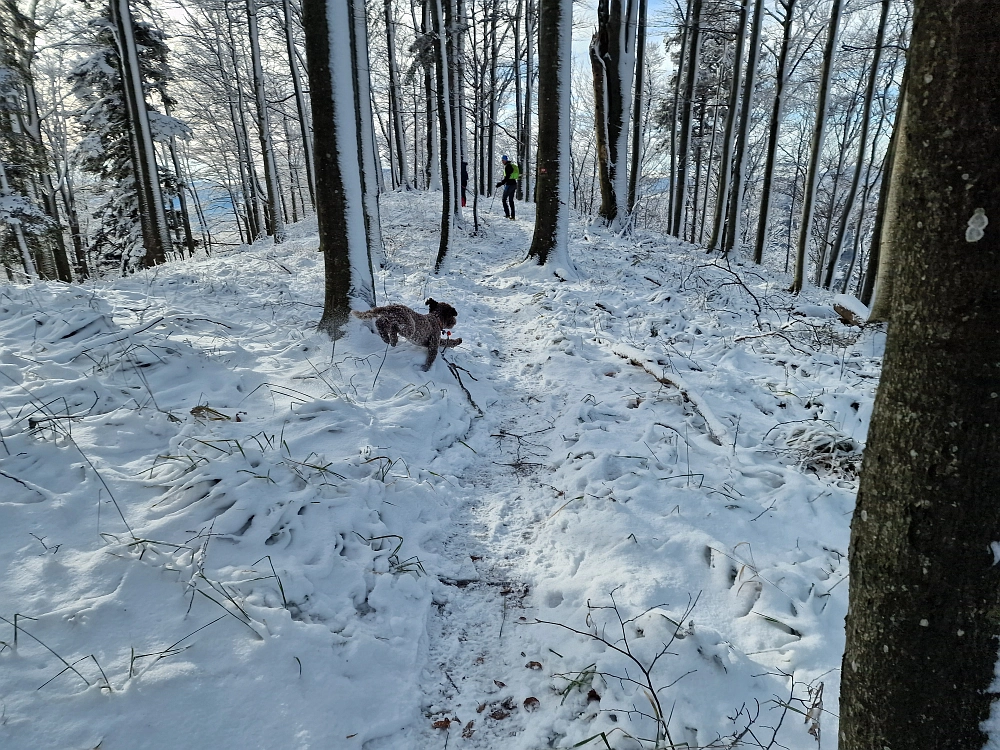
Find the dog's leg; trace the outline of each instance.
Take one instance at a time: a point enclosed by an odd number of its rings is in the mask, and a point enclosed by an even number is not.
[[[427,357],[422,369],[424,372],[428,371],[437,357],[438,349],[435,341],[435,343],[427,347]]]

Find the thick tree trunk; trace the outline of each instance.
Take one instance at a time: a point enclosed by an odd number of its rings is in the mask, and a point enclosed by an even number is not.
[[[316,134],[315,165],[319,242],[325,265],[325,288],[324,309],[318,328],[337,338],[348,319],[350,308],[375,304],[373,275],[365,222],[362,175],[358,166],[362,157],[357,124],[361,114],[356,111],[358,102],[368,103],[369,99],[359,100],[356,95],[357,81],[345,72],[356,69],[352,56],[351,36],[354,22],[348,2],[328,2],[324,0],[303,0],[302,7],[311,97],[312,117]]]
[[[850,557],[850,596],[840,704],[840,750],[978,748],[996,744],[995,668],[1000,627],[1000,503],[1000,396],[1000,101],[995,83],[1000,79],[1000,17],[989,0],[916,0],[905,101],[905,146],[897,152],[893,178],[899,214],[889,229],[896,256],[896,280],[883,374],[875,405],[852,530]],[[981,724],[992,715],[992,739]]]
[[[782,22],[783,32],[780,50],[778,55],[774,97],[768,133],[768,143],[763,175],[757,232],[754,246],[753,261],[758,264],[762,263],[764,247],[768,239],[772,187],[777,151],[780,124],[783,113],[786,82],[786,71],[791,37],[793,14],[796,0],[778,0],[785,13]]]
[[[539,73],[538,196],[534,232],[528,256],[540,264],[569,270],[568,235],[570,144],[570,99],[572,64],[572,0],[539,0]]]
[[[797,294],[803,288],[806,263],[806,251],[810,238],[813,216],[813,209],[819,175],[820,157],[826,130],[829,101],[829,90],[836,48],[842,4],[842,0],[833,0],[830,21],[824,54],[810,157],[803,194],[802,214],[800,222],[793,282],[790,291]]]

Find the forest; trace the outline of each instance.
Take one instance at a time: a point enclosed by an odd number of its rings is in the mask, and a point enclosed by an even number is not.
[[[1000,240],[1000,91],[1000,13],[982,0],[0,0],[0,462],[0,741],[6,747],[449,748],[894,748],[1000,747],[996,637],[1000,637],[1000,435]]]

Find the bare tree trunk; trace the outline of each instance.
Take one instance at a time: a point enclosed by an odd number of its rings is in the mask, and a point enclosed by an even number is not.
[[[688,164],[690,145],[691,115],[692,103],[697,84],[699,67],[702,0],[693,0],[691,11],[689,50],[689,56],[686,65],[686,81],[684,89],[680,122],[680,134],[678,148],[678,160],[672,212],[671,228],[675,236],[681,237],[684,229],[683,214],[687,199]]]
[[[355,57],[356,47],[352,44],[356,15],[349,2],[329,3],[324,0],[304,0],[302,4],[313,120],[316,136],[317,215],[320,247],[325,263],[325,294],[323,314],[318,327],[334,338],[338,337],[352,307],[375,304],[374,285],[363,198],[365,188],[359,164],[363,158],[360,134],[367,120],[357,107],[370,107],[370,97],[358,95],[359,83],[354,74],[360,67]]]
[[[372,100],[370,74],[371,67],[368,55],[368,32],[365,0],[347,0],[351,23],[350,31],[352,68],[354,82],[356,125],[359,150],[358,163],[362,184],[361,200],[365,226],[365,235],[368,248],[369,268],[374,264],[384,263],[384,254],[378,198],[380,191],[384,189],[383,176],[376,147],[372,111]]]
[[[627,142],[632,81],[634,72],[634,36],[636,5],[635,0],[598,0],[598,25],[589,48],[594,81],[595,101],[595,131],[602,200],[599,214],[607,225],[617,228],[627,213],[626,196],[626,178]]]
[[[256,6],[256,0],[246,0],[247,14],[256,108],[259,137],[263,162],[268,211],[271,221],[270,231],[276,244],[282,243],[285,238],[284,222],[282,217],[281,194],[270,126],[270,121],[265,92],[265,83],[261,58]]]
[[[255,242],[264,232],[263,212],[260,205],[254,166],[254,159],[250,144],[250,136],[246,121],[246,111],[234,30],[234,23],[230,6],[227,1],[224,5],[227,20],[228,44],[234,80],[227,82],[230,89],[230,107],[237,144],[243,198],[247,213],[247,222],[250,243]],[[220,64],[220,70],[225,76],[225,68]]]
[[[447,22],[443,2],[451,2],[451,0],[429,0],[432,11],[432,26],[435,37],[435,62],[438,85],[437,96],[440,136],[440,173],[442,193],[442,206],[441,233],[438,252],[435,264],[435,272],[438,272],[450,248],[451,234],[455,221],[454,215],[453,152],[454,133],[452,128],[451,83],[449,52],[447,37]]]
[[[1000,497],[1000,405],[997,364],[1000,360],[1000,236],[995,222],[1000,213],[1000,101],[995,86],[1000,77],[1000,17],[986,0],[916,0],[904,108],[905,132],[897,150],[892,182],[898,216],[886,226],[894,250],[895,282],[883,372],[874,408],[852,528],[850,554],[850,592],[840,700],[840,749],[853,750],[888,747],[915,750],[989,747],[996,743],[995,667],[1000,626],[1000,569],[997,565]]]
[[[537,0],[526,0],[525,34],[526,67],[525,84],[524,125],[524,133],[521,145],[523,149],[519,163],[521,174],[521,179],[518,184],[517,197],[527,202],[533,202],[531,169],[532,151],[532,126],[533,74],[535,49],[534,44],[534,36],[538,26]]]
[[[828,266],[823,284],[824,288],[829,288],[841,253],[847,226],[853,209],[865,160],[864,156],[867,146],[869,123],[877,78],[881,59],[881,54],[890,4],[890,0],[882,0],[880,19],[875,44],[871,69],[866,90],[861,118],[861,132],[859,136],[859,149],[852,181],[845,204],[837,234],[832,247],[832,256]]]
[[[869,253],[869,261],[861,301],[870,307],[869,320],[873,322],[889,321],[891,299],[893,292],[893,246],[886,230],[895,220],[897,205],[893,185],[896,161],[905,147],[906,129],[906,92],[909,76],[909,66],[904,70],[895,122],[884,164],[882,182],[878,203],[872,243]]]
[[[627,204],[627,210],[630,218],[634,212],[637,198],[637,187],[640,176],[642,158],[643,136],[643,112],[646,32],[647,0],[638,0],[638,13],[635,64],[635,85],[632,118],[633,122]]]
[[[294,36],[294,27],[290,4],[290,0],[282,0],[286,46],[293,89],[299,121],[300,132],[302,140],[310,203],[315,211],[315,180],[313,172],[313,138],[308,119],[306,102],[301,83],[299,68],[297,63]]]
[[[710,140],[708,160],[705,173],[705,181],[706,185],[710,184],[716,151],[716,143],[718,128],[719,111],[721,106],[721,100],[717,99],[713,108],[712,136]],[[703,243],[707,212],[709,191],[706,186],[703,196],[697,240],[698,245]],[[723,65],[720,59],[716,90],[718,95],[721,99],[721,90],[723,79]],[[725,59],[725,47],[721,58]]]
[[[782,21],[783,32],[780,50],[778,54],[775,87],[774,102],[772,107],[768,135],[768,144],[764,168],[757,231],[754,248],[753,261],[758,264],[762,263],[764,247],[768,238],[772,188],[780,125],[783,113],[785,92],[787,80],[786,70],[791,38],[793,16],[796,0],[777,0],[784,10]]]
[[[539,172],[537,210],[532,241],[528,256],[541,264],[570,271],[567,243],[568,238],[570,143],[570,103],[572,72],[572,0],[539,0],[539,125],[538,148]]]
[[[806,252],[811,231],[816,190],[819,174],[819,162],[826,130],[829,101],[829,90],[836,50],[842,4],[842,0],[833,0],[830,21],[824,55],[811,150],[803,196],[802,217],[800,222],[793,282],[790,291],[796,294],[801,291],[804,283],[806,260]]]
[[[395,22],[392,9],[392,0],[385,0],[384,5],[389,76],[389,108],[392,119],[398,177],[400,185],[407,190],[411,188],[407,157],[407,147],[402,107],[402,98],[399,75],[395,53]]]
[[[677,148],[679,117],[679,108],[681,100],[682,82],[687,76],[688,53],[690,38],[693,0],[687,0],[681,36],[681,48],[678,55],[678,64],[674,80],[674,87],[671,111],[669,183],[667,231],[673,235],[679,235],[679,231],[673,224],[673,208],[676,202],[677,182]]]
[[[490,176],[491,171],[496,159],[496,129],[498,114],[499,101],[497,84],[498,80],[497,73],[499,57],[499,48],[497,30],[497,17],[498,13],[497,0],[493,0],[492,7],[489,41],[490,47],[490,73],[488,129],[488,141],[482,174],[483,183],[486,189],[486,195],[493,195],[494,184]]]
[[[739,127],[736,137],[736,147],[727,225],[723,246],[724,253],[728,254],[742,239],[743,196],[745,175],[749,150],[750,122],[751,107],[756,84],[756,78],[761,42],[761,31],[764,9],[762,0],[756,0],[749,41],[749,50],[740,111]]]
[[[153,140],[151,134],[133,27],[133,21],[128,0],[110,0],[111,21],[114,26],[121,68],[124,96],[128,113],[133,146],[133,164],[140,211],[143,245],[145,253],[139,265],[146,268],[165,262],[170,241],[161,193]]]
[[[746,35],[750,0],[741,0],[739,20],[734,51],[732,82],[728,104],[719,170],[719,180],[715,206],[713,227],[707,247],[709,252],[722,248],[725,217],[732,183],[732,160],[737,118],[737,106],[740,94],[742,75],[742,59]]]

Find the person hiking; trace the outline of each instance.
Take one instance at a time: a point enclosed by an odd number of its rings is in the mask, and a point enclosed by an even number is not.
[[[512,162],[507,155],[502,155],[501,160],[504,167],[504,177],[501,181],[497,183],[496,187],[504,187],[502,202],[506,218],[515,220],[515,209],[514,198],[518,180],[520,176],[520,172],[518,166]]]
[[[467,202],[467,188],[469,180],[468,167],[468,163],[463,160],[461,168],[461,206],[466,208]]]

